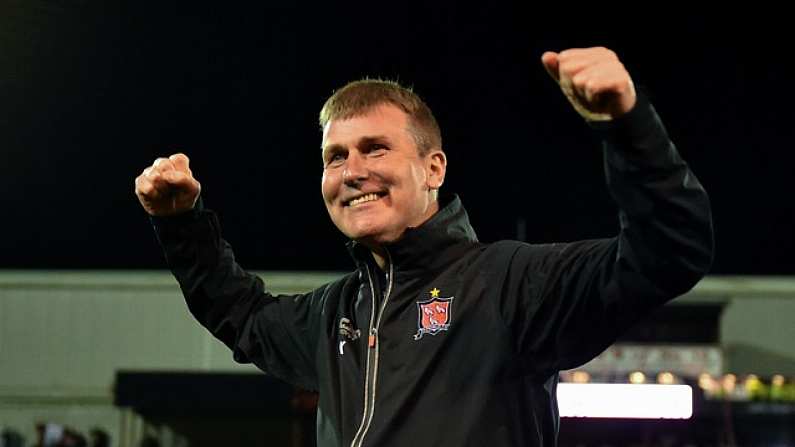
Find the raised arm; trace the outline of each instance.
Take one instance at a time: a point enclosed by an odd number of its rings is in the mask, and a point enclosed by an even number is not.
[[[310,389],[316,388],[316,375],[314,359],[322,305],[324,288],[305,294],[286,296],[273,296],[267,292],[261,279],[240,267],[236,261],[231,246],[222,238],[220,224],[214,212],[204,209],[199,196],[200,187],[188,166],[189,160],[184,154],[175,154],[168,158],[159,158],[136,179],[136,194],[145,210],[149,213],[169,267],[179,283],[189,309],[196,319],[216,337],[233,350],[237,362],[252,362],[265,371],[288,382]]]
[[[620,233],[614,238],[569,243],[523,246],[517,250],[511,273],[521,279],[513,295],[505,297],[505,316],[515,334],[518,348],[533,368],[548,372],[575,367],[597,355],[625,331],[654,308],[689,290],[705,275],[711,265],[713,254],[713,237],[710,205],[706,192],[679,154],[655,111],[643,95],[637,95],[630,76],[613,52],[603,47],[543,54],[542,61],[572,105],[602,137],[607,185],[619,209]]]

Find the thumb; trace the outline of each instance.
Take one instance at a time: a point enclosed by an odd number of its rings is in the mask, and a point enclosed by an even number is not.
[[[177,153],[170,156],[169,159],[173,164],[177,170],[184,172],[188,172],[189,162],[189,158],[185,154],[181,153]]]
[[[550,51],[547,51],[542,54],[541,60],[544,67],[548,74],[558,83],[560,79],[558,68],[559,68],[558,53]]]

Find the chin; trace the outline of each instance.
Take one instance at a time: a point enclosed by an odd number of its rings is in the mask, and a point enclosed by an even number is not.
[[[368,246],[380,245],[393,242],[399,238],[401,234],[395,234],[396,232],[387,228],[379,227],[372,227],[362,228],[360,227],[344,232],[349,238]]]

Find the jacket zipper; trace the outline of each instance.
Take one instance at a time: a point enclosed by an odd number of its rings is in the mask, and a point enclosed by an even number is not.
[[[389,266],[389,277],[387,283],[387,287],[381,307],[375,319],[376,296],[369,265],[366,266],[373,304],[371,310],[371,314],[367,353],[364,408],[362,421],[352,442],[350,447],[361,447],[365,436],[372,421],[374,410],[379,353],[378,330],[383,313],[391,293],[394,275],[391,255],[386,250]]]

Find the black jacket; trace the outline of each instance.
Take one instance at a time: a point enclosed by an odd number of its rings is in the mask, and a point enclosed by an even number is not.
[[[457,196],[442,202],[438,214],[388,247],[390,272],[382,273],[367,250],[353,242],[349,245],[357,270],[310,293],[292,296],[271,296],[259,278],[242,270],[222,236],[215,213],[200,208],[184,216],[153,220],[169,264],[181,286],[192,314],[231,349],[237,362],[253,362],[263,370],[290,383],[319,392],[317,431],[319,446],[555,446],[558,428],[556,390],[558,371],[575,367],[598,355],[625,330],[652,309],[689,290],[707,271],[712,261],[712,230],[708,195],[676,151],[652,107],[641,98],[636,107],[618,121],[597,126],[605,141],[605,165],[609,188],[620,209],[620,235],[609,239],[538,245],[509,241],[479,243]]]

